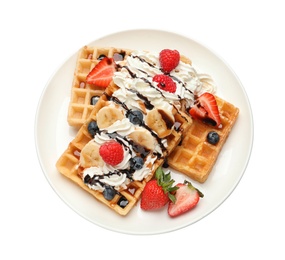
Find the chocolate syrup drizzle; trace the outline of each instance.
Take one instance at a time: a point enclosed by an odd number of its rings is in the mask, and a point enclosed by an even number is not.
[[[167,151],[165,146],[163,145],[162,141],[154,131],[143,122],[141,122],[140,126],[143,127],[150,132],[153,137],[156,138],[156,139],[162,150],[163,151]],[[106,95],[108,100],[110,100],[118,104],[127,111],[125,112],[127,113],[131,113],[131,109],[128,108],[125,103],[121,102],[117,97],[112,96],[108,96]],[[147,98],[138,92],[134,90],[129,90],[132,92],[136,93],[138,97],[145,101],[144,102],[146,106],[146,107],[153,109],[153,106]],[[160,159],[163,156],[157,153],[155,155],[159,157]],[[127,140],[124,138],[123,136],[124,140]]]
[[[99,130],[98,134],[104,133],[108,135],[112,139],[114,139],[130,151],[131,156],[133,156],[130,146],[132,147],[133,151],[144,159],[151,152],[144,147],[136,143],[117,133],[118,132],[109,133],[105,130]],[[103,187],[107,185],[99,180],[114,174],[120,175],[125,173],[129,179],[133,181],[132,175],[133,177],[134,170],[130,169],[122,169],[102,175],[95,175],[92,177],[88,175],[85,176],[84,181],[85,184],[95,185],[99,183]],[[138,78],[142,80],[147,83],[150,87],[154,88],[165,99],[165,95],[146,78],[151,76],[147,72],[140,70],[138,70],[146,75],[146,77],[139,77],[127,66],[122,66],[117,63],[117,70],[124,68],[128,71],[129,75],[133,78]],[[143,122],[141,122],[140,126],[145,128],[146,130],[150,132],[152,136],[156,139],[162,151],[167,153],[167,150],[162,141],[154,131]],[[147,110],[152,110],[154,107],[148,99],[148,98],[140,93],[134,89],[127,89],[127,91],[131,92],[136,94],[138,98],[142,100]],[[107,99],[108,100],[118,104],[126,111],[126,114],[132,112],[132,110],[128,108],[126,104],[121,101],[116,97],[110,96],[104,93]],[[182,85],[189,93],[193,94],[193,92],[186,87],[186,83],[184,83],[173,75],[168,74],[172,79]],[[141,57],[132,55],[133,58],[137,58],[142,62],[147,63],[151,67],[155,68],[155,65],[147,61]],[[163,154],[156,152],[155,151],[154,155],[160,159],[164,158]],[[172,105],[181,116],[181,114],[178,110],[172,103]],[[178,132],[180,125],[174,128]],[[127,206],[127,200],[123,203]],[[183,99],[179,95],[178,96],[179,99]],[[118,202],[118,206],[119,205],[122,204]],[[117,194],[121,194],[118,191]],[[183,116],[186,120],[187,119]]]
[[[133,158],[133,154],[132,150],[136,153],[135,156],[140,156],[144,159],[151,152],[143,146],[123,136],[116,132],[109,133],[105,130],[99,130],[98,133],[100,135],[103,133],[109,136],[110,138],[115,140],[125,147],[124,148],[128,150]],[[114,174],[120,175],[122,174],[126,174],[128,179],[133,182],[133,173],[136,171],[132,169],[119,169],[121,170],[116,170],[103,175],[95,175],[92,177],[87,174],[84,178],[84,184],[94,185],[99,184],[103,187],[107,185],[100,181],[104,178],[110,176]],[[150,132],[152,136],[156,139],[162,151],[167,153],[167,150],[162,141],[154,131],[143,122],[139,125],[144,128]],[[122,102],[116,97],[107,95],[105,92],[104,94],[108,100],[118,104],[128,113],[132,113],[132,110],[128,108],[126,104]],[[154,107],[148,99],[137,91],[131,90],[132,92],[137,94],[144,102],[146,106],[150,110],[154,108]],[[157,152],[153,152],[153,155],[157,156],[158,160],[164,158],[163,153],[161,154]]]
[[[159,68],[155,66],[155,65],[136,55],[131,55],[132,58],[136,58],[140,60],[143,63],[145,63],[149,65],[150,67],[159,69],[163,74],[167,75],[173,79],[173,81],[174,81],[182,85],[185,90],[191,94],[194,95],[194,94],[191,90],[187,88],[187,83],[183,82],[176,77],[172,75],[169,73],[165,73]],[[135,78],[136,76],[135,74],[131,72],[131,70],[126,66],[122,66],[125,68],[126,68],[132,77]],[[149,81],[142,77],[141,79],[145,81],[147,83],[152,87],[155,88]],[[148,73],[142,70],[138,70],[144,73],[149,77],[151,77],[151,76],[147,74]],[[161,94],[164,97],[161,91],[160,91],[156,88]],[[179,96],[178,94],[178,98],[181,99],[183,99]]]
[[[158,88],[153,85],[147,78],[143,77],[138,77],[135,73],[131,71],[131,69],[127,66],[126,65],[122,66],[118,64],[116,69],[120,70],[124,68],[128,71],[129,75],[133,78],[137,78],[142,80],[155,90],[160,93],[160,94],[164,99],[166,98],[162,91]],[[136,94],[140,99],[144,101],[144,104],[146,108],[150,110],[154,108],[154,107],[148,99],[148,98],[144,96],[136,90],[134,89],[127,89],[127,90]],[[173,75],[167,74],[169,76],[175,81],[183,86],[187,92],[188,91],[190,94],[194,95],[194,94],[191,90],[186,87],[187,84],[183,82]],[[131,55],[132,58],[136,58],[140,60],[142,62],[147,63],[150,67],[157,68],[155,65],[136,55]],[[173,103],[172,105],[181,116],[187,121],[188,121],[186,117],[181,114],[177,108]],[[138,69],[138,70],[146,75],[146,77],[151,77],[147,72],[140,69]],[[178,98],[181,100],[183,99],[178,94]],[[178,128],[175,129],[178,130]]]

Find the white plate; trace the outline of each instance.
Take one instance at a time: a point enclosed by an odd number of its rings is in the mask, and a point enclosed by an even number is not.
[[[207,48],[199,43],[186,37],[169,32],[152,30],[131,30],[113,34],[94,41],[89,45],[122,47],[123,48],[151,50],[159,51],[164,48],[176,49],[185,55],[191,58],[194,66],[200,71],[210,74],[218,85],[218,95],[240,108],[240,114],[235,126],[222,150],[214,168],[205,184],[194,183],[205,195],[196,208],[190,212],[173,219],[167,216],[166,208],[159,212],[145,212],[140,209],[139,204],[125,217],[120,216],[102,204],[58,173],[55,167],[56,162],[76,133],[67,123],[67,111],[73,74],[76,61],[77,53],[70,57],[51,78],[44,90],[38,106],[35,125],[35,135],[38,157],[44,173],[51,186],[63,201],[84,218],[102,227],[119,232],[133,234],[155,234],[167,232],[182,228],[194,223],[206,216],[219,206],[231,193],[239,182],[245,170],[250,157],[253,140],[253,120],[250,105],[244,89],[234,73],[224,61]],[[183,175],[173,171],[172,177],[178,181],[185,179]]]

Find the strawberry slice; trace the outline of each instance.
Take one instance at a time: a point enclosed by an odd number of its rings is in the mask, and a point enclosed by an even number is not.
[[[206,92],[197,98],[197,99],[194,106],[190,108],[189,112],[191,116],[195,119],[202,120],[205,122],[209,123],[220,128],[222,127],[219,111],[215,97],[213,94]]]
[[[189,111],[190,115],[195,119],[202,120],[206,118],[207,116],[207,112],[204,108],[199,105],[195,104]]]
[[[178,216],[193,209],[198,203],[199,201],[204,195],[189,182],[185,180],[184,183],[179,183],[176,185],[178,189],[175,194],[175,198],[176,198],[175,202],[170,201],[169,204],[168,208],[168,212],[169,216],[174,217]]]
[[[97,86],[105,88],[109,85],[112,80],[116,67],[114,60],[111,58],[105,57],[91,70],[87,76],[86,81],[89,84],[93,84]]]

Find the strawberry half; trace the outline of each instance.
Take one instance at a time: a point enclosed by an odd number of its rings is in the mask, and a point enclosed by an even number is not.
[[[193,209],[198,203],[201,197],[205,196],[189,182],[185,180],[184,183],[180,183],[176,185],[178,189],[175,194],[175,198],[176,198],[175,202],[170,201],[168,208],[168,212],[169,216],[174,217],[178,216]]]
[[[104,57],[92,70],[91,70],[87,76],[86,81],[89,84],[93,84],[97,86],[105,88],[109,85],[113,78],[114,73],[116,69],[116,65],[113,59],[113,58]]]
[[[195,119],[201,120],[214,126],[216,126],[220,128],[222,127],[221,120],[217,103],[214,95],[210,93],[206,92],[197,98],[195,102],[194,106],[191,107],[189,111],[190,115]]]

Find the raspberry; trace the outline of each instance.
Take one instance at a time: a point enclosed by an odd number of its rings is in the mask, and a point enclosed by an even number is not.
[[[123,146],[114,140],[113,140],[105,143],[100,146],[99,151],[100,156],[101,156],[105,163],[112,165],[110,166],[115,166],[121,162],[122,162],[124,155]]]
[[[153,77],[153,81],[154,81],[158,83],[157,86],[161,89],[168,92],[173,93],[175,93],[176,89],[176,84],[172,79],[172,78],[166,75],[162,74],[158,74]]]
[[[178,51],[176,50],[165,49],[161,51],[159,55],[159,60],[161,68],[162,69],[164,73],[169,73],[174,69],[176,68],[179,63],[180,59],[180,55]]]

